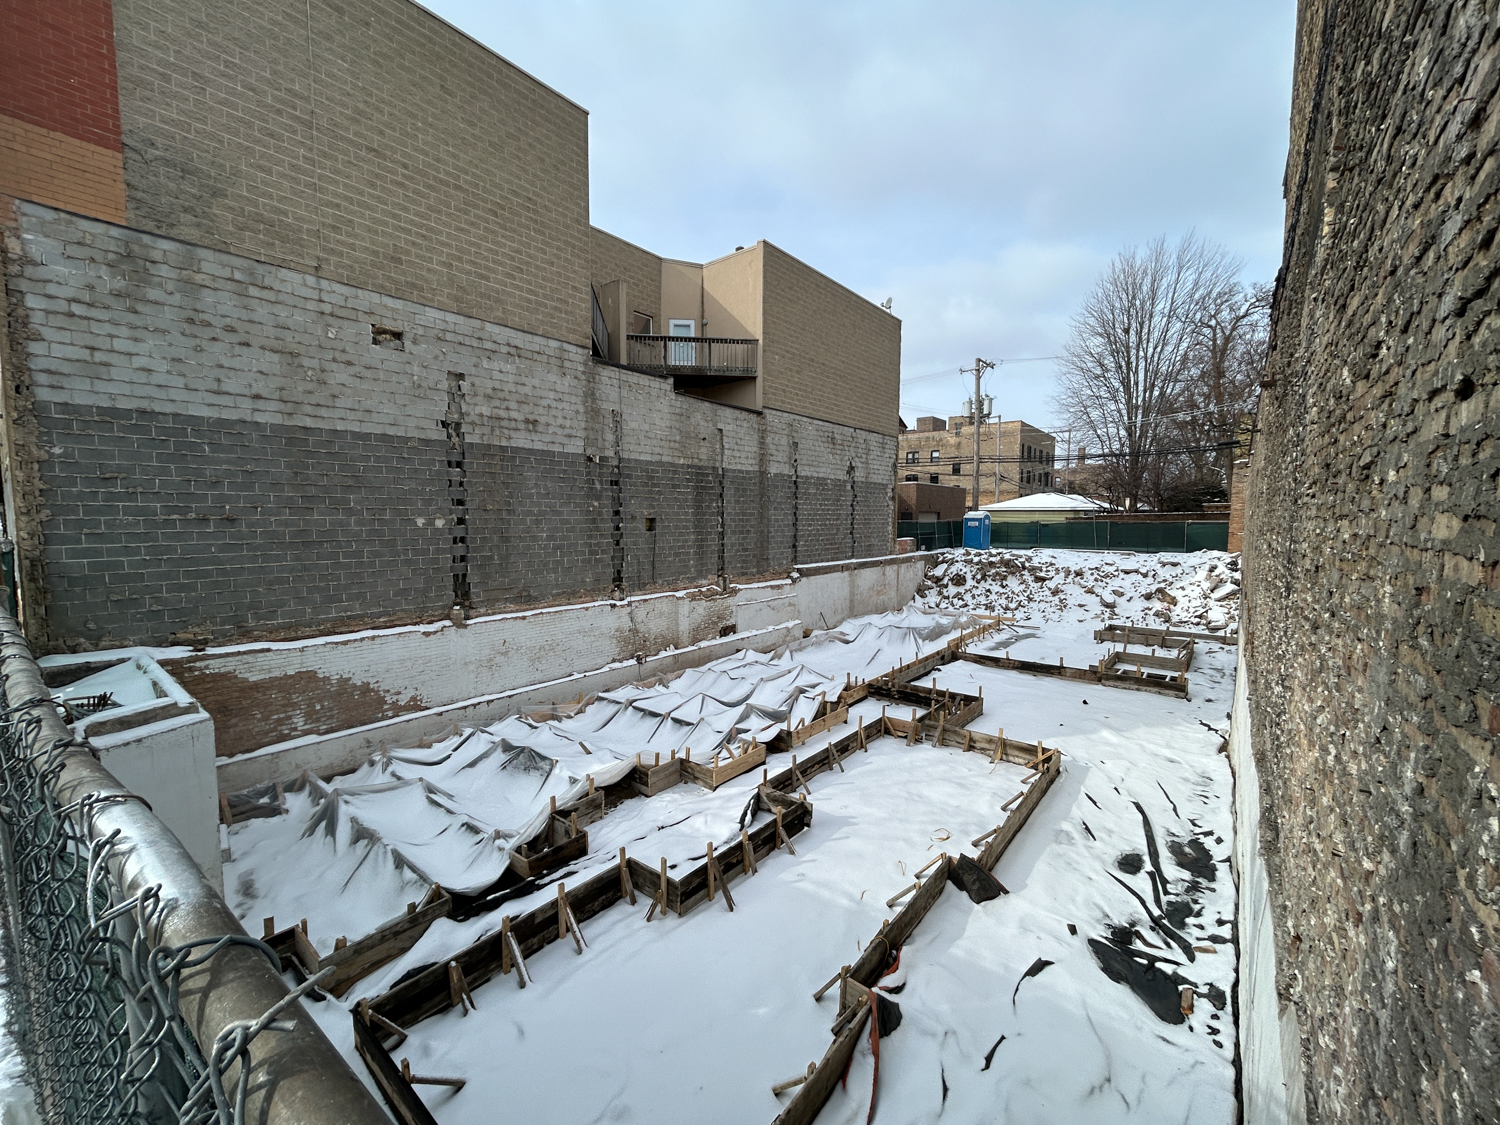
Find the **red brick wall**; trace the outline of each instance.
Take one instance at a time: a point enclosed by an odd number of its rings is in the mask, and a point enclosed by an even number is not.
[[[8,0],[0,6],[0,114],[118,152],[122,148],[114,47],[114,29],[110,0]]]

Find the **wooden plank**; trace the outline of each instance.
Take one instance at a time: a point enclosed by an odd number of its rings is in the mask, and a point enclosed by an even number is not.
[[[987,870],[992,870],[1058,776],[1061,769],[1061,753],[1052,753],[1043,771],[1031,785],[1020,803],[991,837],[977,858],[977,862]]]
[[[1104,686],[1140,691],[1186,699],[1190,698],[1188,681],[1184,680],[1166,679],[1148,675],[1143,677],[1116,675],[1104,675],[1100,681]]]
[[[450,913],[452,900],[441,888],[436,888],[436,897],[412,914],[406,914],[383,925],[365,937],[351,943],[321,959],[321,968],[333,967],[335,972],[323,982],[322,987],[336,996],[341,996],[356,982],[408,950],[422,937],[435,920]]]
[[[1017,660],[1006,657],[977,653],[968,653],[961,658],[966,661],[992,667],[1060,678],[1083,681],[1098,682],[1099,674],[1094,668],[1082,669],[1029,661]]]
[[[679,758],[672,758],[658,765],[637,764],[628,775],[629,783],[643,796],[653,796],[680,783],[682,779],[681,769],[683,760]]]
[[[402,1125],[437,1125],[436,1120],[403,1076],[400,1069],[383,1047],[379,1033],[363,1020],[357,1006],[352,1013],[356,1049],[367,1068],[377,1088],[396,1119]]]
[[[677,759],[683,780],[692,782],[712,791],[727,781],[766,763],[766,745],[757,744],[743,753],[721,761],[721,765],[715,769],[711,764]]]
[[[581,832],[556,846],[533,852],[525,845],[519,845],[510,850],[509,865],[523,879],[539,877],[587,854],[589,849],[587,832]]]
[[[869,988],[874,986],[886,966],[890,953],[905,943],[917,925],[941,895],[948,882],[948,873],[952,859],[937,864],[920,889],[867,946],[861,956],[850,970],[849,977]]]
[[[1154,644],[1160,646],[1174,642],[1189,641],[1203,641],[1236,646],[1239,635],[1226,635],[1177,629],[1153,629],[1141,627],[1120,625],[1111,623],[1095,631],[1094,639],[1099,642],[1133,641],[1137,643]]]
[[[848,710],[846,706],[842,706],[823,717],[795,729],[790,734],[790,746],[797,746],[835,726],[847,721],[848,717]]]
[[[799,1088],[787,1106],[775,1119],[774,1125],[810,1125],[827,1102],[844,1074],[868,1020],[869,1012],[867,1006],[863,1013],[856,1018],[836,1037],[813,1072]]]
[[[1177,672],[1184,671],[1181,660],[1177,658],[1137,652],[1127,651],[1112,652],[1101,663],[1101,671],[1106,672],[1115,666],[1129,668],[1137,666]]]

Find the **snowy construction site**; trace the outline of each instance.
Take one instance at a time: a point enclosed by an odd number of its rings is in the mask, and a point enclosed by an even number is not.
[[[897,609],[794,627],[795,638],[762,650],[746,645],[679,671],[653,675],[644,660],[618,685],[527,704],[490,723],[451,722],[433,738],[388,741],[339,772],[304,770],[226,796],[221,857],[226,900],[249,932],[264,937],[325,1035],[402,1122],[479,1123],[506,1116],[559,1121],[748,1122],[963,1121],[1234,1121],[1236,1109],[1236,951],[1231,772],[1225,749],[1236,664],[1237,556],[958,551],[927,557],[913,597]]]

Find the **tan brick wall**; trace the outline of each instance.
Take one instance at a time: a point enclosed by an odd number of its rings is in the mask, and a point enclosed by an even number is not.
[[[1232,552],[1242,551],[1243,547],[1247,492],[1249,480],[1250,459],[1246,458],[1234,462],[1233,466],[1229,512],[1228,540],[1227,549]]]
[[[769,243],[762,243],[764,262],[763,332],[761,347],[762,405],[892,436],[898,432],[901,322],[895,317]]]
[[[661,331],[661,257],[596,227],[590,227],[591,255],[590,275],[594,285],[601,286],[617,280],[625,281],[627,288],[627,312],[640,312],[651,316]]]
[[[120,224],[125,221],[125,185],[121,152],[0,114],[0,194],[23,198]]]
[[[129,224],[581,345],[590,336],[587,113],[579,107],[408,0],[258,0],[119,0],[114,9]]]

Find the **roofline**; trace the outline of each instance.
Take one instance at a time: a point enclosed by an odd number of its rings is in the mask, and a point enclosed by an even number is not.
[[[547,91],[567,102],[587,116],[590,115],[588,109],[503,56],[493,48],[479,40],[474,36],[428,8],[417,0],[406,0],[410,5],[453,32],[466,39]]]

